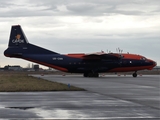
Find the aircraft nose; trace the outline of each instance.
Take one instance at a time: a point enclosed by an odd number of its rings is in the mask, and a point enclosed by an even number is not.
[[[157,66],[157,62],[153,61],[154,62],[154,66]]]
[[[156,61],[151,60],[150,59],[150,63],[155,66],[158,64],[155,62]]]
[[[149,63],[151,64],[152,68],[156,66],[158,64],[156,62],[150,59],[148,59]]]

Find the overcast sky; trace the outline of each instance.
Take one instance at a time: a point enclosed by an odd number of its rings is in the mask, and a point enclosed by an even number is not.
[[[7,48],[11,25],[21,25],[23,30],[28,38],[29,42],[51,50],[56,52],[65,54],[68,53],[87,53],[98,52],[102,50],[106,52],[109,51],[116,52],[116,48],[121,48],[125,52],[143,55],[148,58],[152,59],[158,62],[158,65],[160,65],[160,0],[78,0],[13,0],[0,0],[0,66],[2,67],[6,65],[20,65],[25,67],[31,62],[24,61],[24,60],[4,57],[3,52]]]

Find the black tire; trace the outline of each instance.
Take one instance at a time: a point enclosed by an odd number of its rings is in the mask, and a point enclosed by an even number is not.
[[[97,73],[84,73],[83,76],[86,77],[99,77],[99,74]]]
[[[137,77],[137,73],[133,73],[133,77]]]
[[[83,75],[84,77],[88,77],[88,73],[84,73]]]
[[[98,73],[94,73],[94,77],[99,77],[99,74]]]

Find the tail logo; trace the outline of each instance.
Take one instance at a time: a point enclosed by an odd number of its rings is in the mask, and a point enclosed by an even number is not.
[[[24,43],[24,40],[20,39],[22,37],[20,36],[22,35],[18,34],[14,37],[16,38],[12,40],[12,43]]]

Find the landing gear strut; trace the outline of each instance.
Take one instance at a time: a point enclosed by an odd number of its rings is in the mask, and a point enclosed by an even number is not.
[[[97,73],[84,73],[83,76],[86,77],[99,77],[99,74]]]
[[[131,75],[133,75],[133,77],[137,77],[137,73],[135,72]]]

